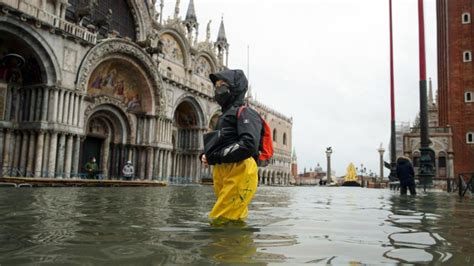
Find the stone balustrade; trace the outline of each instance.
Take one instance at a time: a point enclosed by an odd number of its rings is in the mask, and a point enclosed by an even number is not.
[[[15,9],[29,16],[34,18],[43,23],[59,29],[72,35],[84,40],[89,43],[95,44],[97,40],[97,34],[87,31],[87,29],[65,20],[55,15],[49,13],[43,10],[36,6],[31,4],[24,0],[0,0],[0,5],[6,5]]]

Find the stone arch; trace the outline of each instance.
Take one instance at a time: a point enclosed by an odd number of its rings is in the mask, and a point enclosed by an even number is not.
[[[136,72],[141,74],[145,80],[144,83],[148,87],[140,91],[146,95],[151,97],[150,102],[151,108],[146,112],[149,114],[164,114],[166,109],[166,94],[164,91],[164,85],[155,63],[151,57],[147,54],[137,45],[123,39],[110,39],[102,42],[97,45],[88,52],[82,61],[79,70],[76,82],[77,89],[86,92],[90,83],[93,73],[100,65],[110,60],[123,60],[135,68]]]
[[[43,82],[51,86],[60,83],[62,79],[62,74],[60,65],[54,51],[52,49],[40,34],[29,27],[24,27],[23,24],[17,22],[6,16],[0,17],[0,31],[2,31],[17,36],[27,44],[40,62],[41,74]]]
[[[209,119],[208,128],[209,131],[214,130],[216,128],[220,115],[221,117],[221,112],[219,111],[217,111],[213,113]]]
[[[217,64],[215,61],[213,56],[206,52],[201,52],[196,55],[196,59],[195,63],[193,67],[193,71],[194,73],[199,75],[199,71],[196,71],[199,69],[200,59],[200,58],[204,58],[209,65],[210,67],[209,72],[212,73],[216,72],[217,70]],[[206,75],[200,75],[204,78],[208,78],[208,76]]]
[[[180,106],[184,103],[189,104],[192,108],[196,115],[197,122],[196,120],[196,126],[200,128],[205,128],[208,123],[205,118],[203,110],[199,102],[192,96],[188,94],[184,94],[175,102],[177,103],[174,107],[172,113],[173,117],[175,117],[176,113],[176,112]]]
[[[134,19],[135,26],[136,38],[139,41],[143,41],[146,37],[146,27],[145,25],[150,22],[145,22],[145,17],[148,12],[145,6],[143,6],[144,2],[143,1],[139,1],[127,0],[129,7],[131,7],[131,13]]]
[[[113,142],[118,143],[130,143],[131,139],[132,125],[126,113],[118,107],[111,104],[101,104],[93,108],[92,112],[85,117],[85,124],[84,133],[86,136],[89,132],[88,124],[96,117],[98,117],[107,122],[109,126],[113,126],[114,131],[118,134],[114,135]]]
[[[85,138],[82,144],[81,160],[83,165],[92,157],[96,158],[99,169],[99,173],[105,177],[113,176],[117,177],[121,175],[121,170],[124,164],[125,160],[129,158],[130,150],[124,146],[130,142],[132,127],[126,113],[118,107],[111,104],[101,104],[94,107],[90,114],[85,119],[85,123],[84,132]]]
[[[183,62],[182,62],[185,68],[189,68],[187,67],[190,66],[190,52],[191,48],[189,44],[186,39],[186,37],[181,34],[177,31],[173,29],[169,28],[168,28],[161,30],[159,34],[161,40],[162,36],[167,34],[174,38],[174,39],[180,47],[181,50],[183,55]]]

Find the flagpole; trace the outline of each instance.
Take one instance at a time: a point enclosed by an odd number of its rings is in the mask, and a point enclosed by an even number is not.
[[[391,125],[390,158],[390,174],[389,178],[392,182],[396,177],[396,138],[395,115],[395,101],[394,82],[393,45],[393,37],[392,14],[392,0],[389,0],[389,21],[390,43],[390,91],[391,113]]]

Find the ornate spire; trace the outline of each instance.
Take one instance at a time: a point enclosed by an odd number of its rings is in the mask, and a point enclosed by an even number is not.
[[[197,22],[197,19],[195,11],[194,2],[193,0],[190,0],[187,11],[185,19],[185,21],[190,21]]]
[[[229,45],[227,42],[224,25],[223,18],[222,16],[222,18],[218,34],[217,40],[215,43],[215,47],[217,48],[218,52],[218,58],[220,62],[221,65],[224,66],[224,51],[226,56],[225,66],[229,65],[228,64],[228,61]]]
[[[227,41],[224,25],[223,18],[222,16],[221,22],[218,33],[217,42],[219,42],[226,43],[227,45]]]

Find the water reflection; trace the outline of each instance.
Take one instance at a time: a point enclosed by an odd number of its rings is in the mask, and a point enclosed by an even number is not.
[[[207,215],[215,200],[211,186],[172,186],[164,188],[60,188],[22,189],[2,188],[0,195],[0,265],[49,263],[56,264],[221,264],[253,264],[284,263],[292,265],[305,263],[318,264],[440,263],[463,265],[473,263],[474,230],[471,225],[474,215],[474,202],[468,199],[460,202],[455,195],[439,193],[422,194],[416,197],[402,197],[389,191],[358,188],[276,188],[260,187],[250,207],[249,219],[246,224],[229,228],[213,228],[209,226]]]

